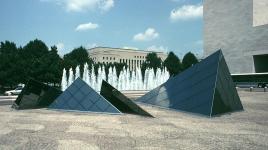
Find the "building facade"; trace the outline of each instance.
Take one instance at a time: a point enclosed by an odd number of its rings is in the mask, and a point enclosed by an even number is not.
[[[96,64],[97,62],[104,63],[115,63],[113,62],[121,63],[125,63],[129,66],[130,70],[132,70],[137,67],[141,67],[141,65],[146,59],[146,55],[152,51],[137,50],[129,49],[116,48],[104,47],[96,47],[88,50],[89,54],[89,56]],[[167,55],[166,53],[162,52],[156,52],[156,53],[161,59],[163,61],[166,59]]]
[[[207,56],[219,49],[222,49],[224,55],[231,73],[245,73],[264,72],[268,72],[268,0],[203,0],[204,18],[204,55]]]

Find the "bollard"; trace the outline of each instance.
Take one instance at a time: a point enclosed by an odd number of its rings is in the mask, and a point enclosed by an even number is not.
[[[250,92],[252,92],[253,88],[254,87],[250,87]]]
[[[267,87],[265,85],[264,90],[265,93],[267,91]]]

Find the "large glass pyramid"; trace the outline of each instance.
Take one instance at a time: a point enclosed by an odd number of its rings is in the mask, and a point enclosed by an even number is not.
[[[187,112],[202,114],[202,115],[211,116],[228,112],[239,110],[244,110],[229,71],[221,50],[219,50],[202,61],[174,77],[169,79],[167,82],[149,92],[143,96],[136,101],[145,103]]]
[[[12,106],[13,108],[20,109],[30,109],[48,107],[62,92],[62,91],[53,87],[47,85],[37,81],[33,79],[30,79],[27,83],[25,87],[23,88],[21,93],[20,93]]]
[[[118,109],[122,112],[125,113],[135,114],[140,115],[146,116],[153,117],[153,116],[144,110],[136,104],[131,100],[124,95],[119,91],[112,86],[107,82],[103,80],[102,83],[101,90],[100,94],[104,97],[112,104]]]
[[[73,110],[82,111],[100,112],[115,113],[121,113],[120,111],[99,94],[80,78],[77,78],[48,108],[55,109]]]

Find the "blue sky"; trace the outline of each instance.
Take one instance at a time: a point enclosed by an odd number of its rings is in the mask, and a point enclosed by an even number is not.
[[[169,51],[173,51],[181,58],[188,50],[202,57],[203,51],[203,11],[202,0],[22,0],[2,0],[0,7],[0,41],[10,40],[14,42],[19,46],[24,46],[29,41],[37,38],[44,41],[48,46],[57,45],[61,55],[70,52],[73,48],[81,46],[88,48],[98,46],[134,48],[146,50]]]

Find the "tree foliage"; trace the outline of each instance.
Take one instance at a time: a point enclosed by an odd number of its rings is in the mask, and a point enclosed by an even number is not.
[[[20,50],[21,65],[24,69],[23,74],[24,80],[21,82],[25,82],[29,79],[27,78],[32,78],[42,82],[51,83],[59,83],[61,75],[61,71],[60,70],[62,69],[61,64],[61,59],[57,52],[57,48],[55,46],[51,47],[51,50],[49,50],[45,43],[40,40],[36,39],[33,41],[31,41],[23,47],[21,51]]]
[[[4,86],[8,86],[11,87],[20,81],[21,79],[19,75],[21,70],[22,70],[18,64],[19,60],[18,50],[15,43],[7,41],[3,42],[1,42],[0,47],[0,85]]]
[[[157,56],[158,55],[154,52],[151,53],[148,53],[146,57],[146,61],[143,63],[142,64],[141,71],[142,69],[142,73],[143,77],[146,69],[147,68],[153,68],[155,73],[157,68],[161,68],[162,66],[161,67],[162,62],[161,58]]]
[[[82,73],[84,66],[85,63],[89,63],[87,64],[91,67],[92,63],[93,65],[93,60],[89,58],[88,53],[86,49],[84,47],[80,46],[80,47],[74,49],[69,53],[64,55],[63,60],[63,64],[64,68],[68,69],[73,68],[75,71],[75,67],[78,66],[80,66],[80,72],[82,75]]]
[[[95,75],[98,75],[98,68],[100,67],[104,67],[106,75],[106,77],[108,77],[109,69],[110,67],[114,68],[115,67],[117,75],[118,78],[121,71],[122,71],[124,67],[127,68],[127,64],[125,63],[120,63],[114,62],[116,63],[107,63],[109,64],[103,63],[98,63],[94,64],[94,67]],[[91,67],[90,68],[91,70]]]
[[[188,53],[187,52],[183,58],[182,62],[183,70],[187,69],[188,68],[197,63],[198,63],[198,61],[196,57],[193,53],[189,52]]]
[[[63,67],[61,66],[62,62],[62,60],[58,54],[57,48],[56,46],[52,46],[50,51],[45,55],[40,58],[40,61],[42,62],[40,65],[41,70],[39,71],[43,73],[39,76],[40,79],[38,80],[42,80],[44,82],[56,83],[60,83],[61,79],[62,71]]]
[[[178,73],[182,71],[182,65],[179,58],[172,52],[169,52],[168,56],[165,60],[164,62],[164,66],[166,67],[170,74],[170,76],[174,76],[178,74]]]
[[[6,86],[13,87],[20,83],[26,83],[30,77],[42,82],[58,84],[60,82],[61,74],[62,67],[61,66],[62,60],[57,53],[57,48],[54,46],[49,50],[45,43],[40,40],[36,39],[26,44],[23,48],[21,47],[17,48],[13,42],[6,41],[1,43],[0,50],[0,85],[5,87]]]

